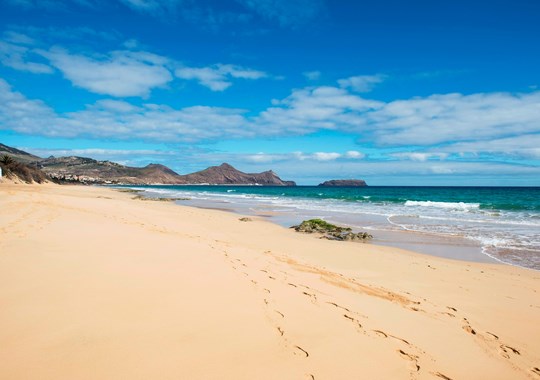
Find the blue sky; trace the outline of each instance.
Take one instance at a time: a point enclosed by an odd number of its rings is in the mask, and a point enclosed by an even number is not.
[[[0,0],[0,142],[43,156],[78,155],[135,166],[162,163],[183,174],[225,162],[249,172],[274,169],[281,177],[312,185],[329,178],[362,178],[375,185],[540,185],[540,2],[533,0],[452,1],[384,0],[375,2],[307,0],[65,0]]]

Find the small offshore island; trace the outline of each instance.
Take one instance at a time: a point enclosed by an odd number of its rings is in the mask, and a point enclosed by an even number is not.
[[[368,186],[364,180],[352,179],[346,179],[344,180],[331,180],[323,182],[318,185],[320,187],[364,187]]]

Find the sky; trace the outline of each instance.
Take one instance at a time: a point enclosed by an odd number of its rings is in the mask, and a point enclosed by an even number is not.
[[[0,0],[0,142],[43,157],[74,155],[138,166],[161,162],[182,175],[226,162],[247,173],[272,169],[283,178],[310,186],[329,179],[365,179],[369,185],[433,185],[540,186],[540,0],[443,1],[413,0],[380,0],[375,2],[331,0]]]

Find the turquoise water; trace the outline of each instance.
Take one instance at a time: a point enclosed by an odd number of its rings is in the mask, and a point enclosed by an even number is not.
[[[297,218],[318,216],[331,221],[342,222],[360,229],[396,231],[402,230],[449,236],[458,236],[477,242],[481,247],[483,253],[504,262],[540,270],[540,188],[510,187],[395,187],[327,188],[303,186],[293,187],[231,186],[168,186],[136,186],[150,196],[188,197],[198,204],[210,203],[229,209],[287,213]]]

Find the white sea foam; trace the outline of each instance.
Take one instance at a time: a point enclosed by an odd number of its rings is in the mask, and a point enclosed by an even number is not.
[[[480,207],[480,203],[475,203],[453,202],[444,202],[422,201],[414,201],[408,200],[405,202],[405,206],[409,206],[432,207],[450,209],[460,209],[464,210],[471,209],[477,209]]]

